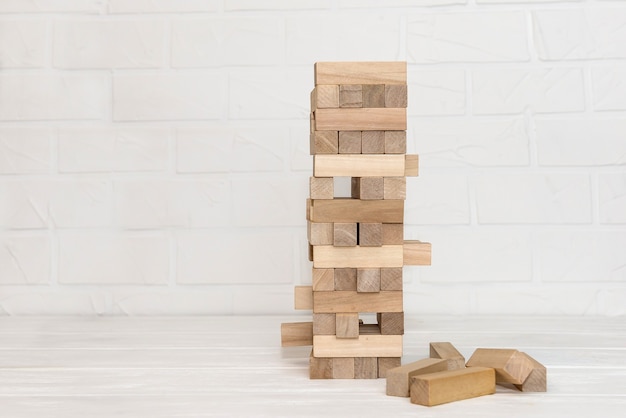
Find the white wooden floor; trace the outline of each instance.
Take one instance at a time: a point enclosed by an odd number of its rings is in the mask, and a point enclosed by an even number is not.
[[[0,418],[90,417],[321,417],[522,417],[626,417],[626,318],[407,318],[403,363],[427,357],[429,341],[450,341],[468,358],[476,347],[516,348],[526,352],[548,367],[548,392],[536,394],[516,392],[500,386],[494,395],[428,408],[411,404],[408,399],[385,396],[385,380],[308,380],[308,347],[280,348],[280,322],[307,320],[301,317],[244,317],[90,318],[84,317],[0,318]]]

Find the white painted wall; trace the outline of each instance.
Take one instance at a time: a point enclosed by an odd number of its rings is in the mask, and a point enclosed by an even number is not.
[[[433,242],[433,267],[405,267],[405,307],[408,313],[626,315],[626,2],[614,0],[289,0],[0,0],[0,314],[245,314],[292,313],[292,285],[309,283],[304,210],[312,164],[308,151],[308,95],[313,86],[313,62],[337,60],[407,60],[409,72],[409,153],[420,153],[421,177],[408,179],[405,237]]]

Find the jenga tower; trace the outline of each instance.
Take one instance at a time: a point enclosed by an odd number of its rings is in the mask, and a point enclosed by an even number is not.
[[[310,146],[314,164],[307,209],[309,257],[313,263],[312,286],[296,286],[295,293],[295,309],[313,309],[313,322],[282,324],[282,346],[313,344],[310,360],[310,378],[371,378],[384,377],[387,369],[399,366],[402,354],[404,326],[402,279],[402,265],[430,265],[431,244],[418,241],[405,241],[403,236],[404,202],[406,195],[406,176],[418,176],[418,155],[406,155],[406,124],[407,91],[405,62],[320,62],[315,64],[315,87],[311,94],[311,127]],[[351,197],[335,197],[334,177],[351,177]],[[376,323],[366,324],[358,315],[376,313]]]

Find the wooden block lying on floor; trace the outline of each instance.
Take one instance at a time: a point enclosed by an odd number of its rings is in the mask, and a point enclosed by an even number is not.
[[[307,236],[308,240],[311,245],[333,245],[333,223],[327,222],[310,222],[310,220],[307,224]]]
[[[362,154],[385,154],[385,131],[362,131]]]
[[[406,140],[406,131],[385,131],[384,142],[385,140],[385,154],[405,154],[407,149]]]
[[[351,379],[355,378],[355,359],[347,357],[345,358],[332,358],[332,369],[333,379]]]
[[[313,349],[310,354],[309,363],[309,371],[310,379],[329,379],[333,378],[333,365],[332,358],[314,357]]]
[[[310,155],[323,154],[337,154],[339,151],[338,135],[338,131],[315,131],[311,133],[310,138]]]
[[[320,269],[312,268],[312,285],[313,291],[330,291],[335,290],[335,277],[333,268]]]
[[[339,108],[339,85],[335,84],[330,85],[317,85],[312,92],[312,103],[311,110],[313,111],[318,108]]]
[[[404,176],[410,177],[414,177],[418,176],[419,170],[419,159],[418,155],[412,155],[408,154],[410,155],[405,155],[405,171]]]
[[[313,335],[314,356],[319,357],[402,357],[402,335],[360,335],[355,339],[338,339],[334,336],[320,335]]]
[[[354,360],[354,379],[374,379],[378,378],[378,357],[355,357]]]
[[[362,86],[359,84],[343,84],[339,86],[339,108],[359,108],[363,107],[363,101]]]
[[[358,242],[360,246],[372,246],[377,247],[383,245],[383,223],[359,223],[359,228],[358,233],[359,237]],[[402,224],[393,224],[398,225],[402,226]]]
[[[402,268],[381,268],[381,291],[400,291],[403,289],[402,274]]]
[[[495,369],[496,373],[496,383],[502,383],[523,384],[534,368],[534,363],[525,355],[514,349],[501,349],[479,348],[478,347],[467,362],[466,367],[489,367]]]
[[[404,200],[361,200],[345,198],[336,198],[331,200],[310,200],[307,209],[307,219],[314,222],[372,222],[393,223],[402,224],[404,216]]]
[[[403,247],[404,249],[403,255],[404,265],[431,265],[431,243],[423,242],[415,240],[406,240]]]
[[[448,365],[447,368],[449,370],[454,370],[458,369],[465,368],[465,359],[463,355],[449,342],[430,342],[430,357],[434,358],[447,360]]]
[[[333,313],[313,313],[312,332],[313,335],[336,335],[336,315]]]
[[[295,286],[294,291],[294,304],[296,310],[309,310],[313,308],[313,293],[312,286]]]
[[[363,102],[363,107],[369,108],[380,107],[385,107],[385,84],[362,84]]]
[[[359,334],[359,318],[358,313],[354,312],[347,313],[336,313],[336,336],[338,339],[349,338],[358,338]]]
[[[351,177],[351,196],[353,199],[370,200],[382,200],[384,197],[384,177]]]
[[[493,369],[482,367],[474,367],[433,373],[415,376],[411,378],[410,391],[411,402],[418,405],[432,406],[441,404],[495,393],[495,373]]]
[[[421,374],[425,374],[447,370],[447,363],[445,360],[429,358],[407,364],[388,370],[387,369],[386,394],[390,396],[409,397],[410,394],[409,389],[411,377],[416,376]]]
[[[348,130],[362,130],[360,131],[375,130],[383,131],[390,130],[407,130],[407,121],[406,108],[341,108],[339,109],[317,109],[314,116],[315,130],[335,130],[339,131]]]
[[[405,155],[385,154],[376,155],[352,154],[320,154],[313,157],[314,167],[313,169],[315,177],[335,177],[339,176],[348,177],[383,177],[404,176],[405,170]]]
[[[387,378],[387,371],[395,368],[400,367],[401,363],[401,357],[378,357],[378,378]]]
[[[310,177],[310,199],[334,199],[334,179],[331,177]]]
[[[333,246],[347,247],[356,246],[357,244],[357,223],[354,222],[350,223],[335,222],[333,225],[334,229],[333,236]]]
[[[532,370],[522,385],[516,384],[516,388],[523,392],[547,392],[547,371],[546,367],[527,354],[525,353],[519,353],[521,354],[529,359],[533,364],[533,368]]]
[[[383,190],[383,199],[406,199],[406,177],[384,177]]]
[[[334,290],[343,291],[357,291],[357,268],[335,268],[334,271],[335,275]]]
[[[403,246],[389,245],[390,246],[370,247],[363,247],[357,246],[351,247],[317,246],[313,246],[313,264],[315,268],[344,268],[348,267],[357,268],[400,267],[403,265]]]
[[[357,292],[380,292],[381,272],[381,268],[358,268],[357,271]]]
[[[406,84],[407,80],[407,67],[406,62],[317,62],[314,66],[314,74],[315,84],[389,84]]]
[[[385,96],[385,107],[392,108],[406,108],[408,100],[407,99],[407,86],[404,84],[399,84],[397,85],[386,85],[384,94]]]
[[[361,131],[339,131],[338,137],[338,141],[339,146],[338,151],[339,154],[361,154],[362,144],[362,135]]]
[[[314,300],[314,305],[313,309],[315,313],[379,312],[403,312],[403,299],[401,291],[383,291],[375,293],[361,293],[354,291],[325,291],[323,292],[314,292],[313,296]]]
[[[284,347],[313,345],[313,322],[296,322],[294,323],[281,323],[281,346]]]
[[[404,312],[381,312],[377,314],[378,322],[380,329],[382,335],[404,335]]]

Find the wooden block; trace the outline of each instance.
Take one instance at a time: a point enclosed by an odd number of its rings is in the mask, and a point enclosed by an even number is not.
[[[338,136],[338,142],[339,146],[338,151],[339,154],[361,154],[362,140],[362,131],[339,131]]]
[[[344,358],[333,358],[332,363],[333,379],[351,379],[355,378],[355,358],[346,357]]]
[[[448,370],[446,360],[427,358],[400,366],[387,370],[386,393],[388,396],[409,397],[410,379],[415,376]]]
[[[381,268],[381,291],[402,291],[403,287],[402,276],[402,268]]]
[[[323,358],[314,356],[314,351],[312,350],[310,355],[309,362],[309,367],[310,379],[333,379],[333,365],[332,358]]]
[[[385,154],[405,154],[407,149],[406,140],[406,131],[385,131],[385,135],[384,139],[385,145]]]
[[[336,319],[334,313],[313,313],[312,331],[312,335],[335,335],[336,331]]]
[[[404,216],[404,200],[364,200],[335,198],[331,200],[315,200],[310,202],[310,208],[307,219],[314,222],[372,222],[393,223],[402,224]]]
[[[313,322],[296,322],[294,323],[281,323],[281,346],[283,347],[312,345],[313,341]]]
[[[313,222],[307,221],[307,234],[308,240],[311,245],[333,245],[333,223],[327,222],[322,223],[318,222]]]
[[[313,262],[313,246],[310,244],[308,244],[308,257],[309,261]]]
[[[383,177],[383,199],[406,199],[406,177]]]
[[[378,378],[378,357],[355,357],[354,360],[354,379],[374,379]]]
[[[339,108],[339,85],[334,85],[317,85],[314,90],[315,96],[315,106],[310,110],[314,110],[317,108]]]
[[[312,268],[312,287],[313,291],[330,291],[334,290],[335,280],[334,269],[330,268],[320,269]]]
[[[294,306],[296,310],[308,310],[313,309],[313,295],[312,286],[295,286],[294,291]]]
[[[381,268],[358,268],[357,271],[357,292],[380,292],[381,272]]]
[[[465,368],[465,359],[461,353],[449,342],[430,342],[430,358],[445,359],[448,364],[447,369],[450,370]]]
[[[385,154],[385,135],[384,131],[372,130],[374,131],[363,131],[362,136],[362,154]]]
[[[339,151],[338,135],[338,131],[312,131],[310,138],[310,155],[323,154],[337,154]]]
[[[390,108],[406,108],[408,100],[407,99],[407,84],[398,84],[394,85],[385,85],[385,107]]]
[[[532,362],[533,366],[532,370],[526,379],[521,385],[517,384],[514,386],[518,389],[523,392],[547,392],[547,371],[546,367],[527,354],[525,353],[519,353],[528,358]]]
[[[359,331],[359,335],[381,335],[380,330],[378,324],[364,324],[362,320],[360,320]]]
[[[404,265],[431,265],[431,243],[423,242],[415,240],[406,240],[403,247],[404,249]]]
[[[376,293],[359,293],[355,291],[326,291],[322,292],[314,292],[314,313],[339,313],[380,312],[403,312],[403,300],[401,291],[383,291]]]
[[[378,378],[386,378],[388,370],[401,366],[401,357],[378,357]]]
[[[405,156],[389,154],[373,155],[332,154],[320,154],[314,156],[314,167],[313,169],[315,177],[334,177],[338,176],[351,177],[383,177],[404,176],[405,168]]]
[[[363,84],[362,86],[363,102],[363,108],[380,108],[385,107],[385,84]]]
[[[334,290],[353,291],[357,290],[357,268],[334,268],[335,276]]]
[[[383,245],[404,245],[404,225],[399,223],[383,223]]]
[[[334,199],[334,182],[332,177],[310,177],[310,199]]]
[[[316,268],[342,268],[346,267],[361,268],[396,267],[401,267],[403,264],[403,246],[391,246],[371,247],[363,247],[357,246],[351,247],[317,246],[313,246],[313,266]]]
[[[383,223],[359,223],[358,232],[358,244],[361,246],[370,246],[377,247],[383,245]]]
[[[339,246],[343,247],[356,246],[357,244],[357,223],[350,223],[334,222],[334,235],[333,246]]]
[[[414,177],[418,176],[419,170],[419,159],[418,155],[410,154],[405,156],[405,171],[404,175],[410,177]]]
[[[493,369],[481,367],[445,371],[415,376],[411,377],[410,392],[411,402],[418,405],[432,406],[446,403],[495,393],[495,374]]]
[[[363,131],[370,130],[407,130],[407,125],[406,108],[342,108],[338,109],[319,109],[315,110],[315,130],[359,130]]]
[[[363,103],[362,86],[359,84],[343,84],[339,86],[339,108],[359,108],[363,107]]]
[[[404,312],[382,312],[377,314],[379,327],[382,335],[404,335]]]
[[[496,383],[502,383],[523,384],[534,368],[534,363],[525,355],[514,349],[499,349],[477,348],[473,354],[467,362],[467,367],[489,367],[495,369],[496,373]]]
[[[402,335],[360,335],[355,339],[338,339],[334,336],[320,335],[313,335],[313,342],[314,356],[319,357],[402,357]]]
[[[358,313],[336,313],[336,335],[338,339],[351,338],[358,338],[359,334],[359,318]]]
[[[370,200],[382,200],[384,196],[384,184],[383,177],[351,177],[351,195],[353,199]]]
[[[314,68],[315,84],[386,84],[406,84],[407,80],[407,69],[406,62],[316,62]]]

